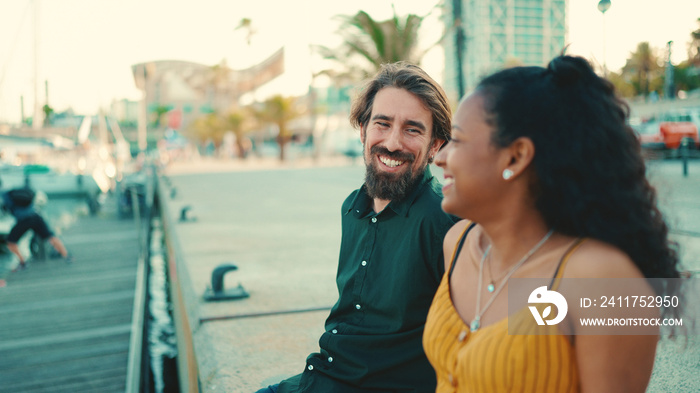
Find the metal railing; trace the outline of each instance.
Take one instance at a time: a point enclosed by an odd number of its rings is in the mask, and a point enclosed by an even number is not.
[[[148,298],[148,265],[150,250],[149,244],[151,216],[155,197],[153,184],[155,177],[154,168],[148,167],[149,175],[146,184],[146,202],[144,211],[142,212],[136,188],[131,188],[134,219],[139,239],[139,256],[137,266],[137,275],[132,318],[125,393],[139,393],[145,391],[144,387],[148,377],[148,363],[144,361],[144,349],[146,345],[146,309]]]

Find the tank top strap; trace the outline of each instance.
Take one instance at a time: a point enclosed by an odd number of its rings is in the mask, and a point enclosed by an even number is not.
[[[582,243],[587,240],[584,238],[577,238],[574,242],[563,255],[558,265],[551,283],[550,282],[549,290],[557,290],[558,287],[563,276],[564,271],[568,262],[569,258]]]
[[[461,235],[456,246],[450,263],[450,267],[448,277],[451,277],[455,267],[457,258],[460,253],[463,246],[465,242],[467,236],[473,227],[477,224],[471,221],[464,230]]]

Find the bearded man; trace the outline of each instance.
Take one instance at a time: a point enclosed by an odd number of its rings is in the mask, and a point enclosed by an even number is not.
[[[369,80],[353,103],[350,118],[352,125],[360,129],[366,172],[365,183],[345,200],[342,206],[342,237],[337,278],[339,298],[326,321],[325,330],[319,341],[320,352],[309,355],[302,373],[275,385],[262,389],[259,393],[434,392],[436,387],[435,373],[426,358],[422,346],[422,338],[427,312],[444,272],[442,238],[457,220],[441,210],[441,185],[432,175],[428,165],[451,134],[451,113],[444,90],[418,66],[401,62],[386,65]]]

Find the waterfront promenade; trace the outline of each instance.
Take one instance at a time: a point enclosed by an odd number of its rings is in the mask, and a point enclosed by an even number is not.
[[[166,170],[168,181],[161,181],[164,190],[170,190],[163,197],[171,225],[170,236],[178,256],[172,259],[170,267],[175,268],[181,305],[192,352],[188,355],[196,365],[189,372],[197,373],[202,392],[253,392],[262,387],[303,371],[306,355],[318,350],[318,342],[328,311],[336,299],[335,277],[340,239],[340,206],[345,197],[363,182],[364,168],[360,160],[355,163],[339,158],[325,161],[318,165],[300,160],[285,166],[273,160],[257,160],[245,163],[206,161],[195,163],[177,163]],[[661,161],[650,163],[650,178],[659,187],[660,203],[672,226],[672,237],[681,244],[684,269],[700,271],[700,161],[691,162],[689,177],[683,178],[679,161]],[[660,342],[654,375],[648,392],[690,392],[700,390],[700,346],[694,337],[686,348],[676,342]],[[247,299],[215,302],[206,302],[203,297],[215,266],[233,262],[239,269],[225,275],[225,288],[234,288],[240,283],[250,295]],[[185,222],[179,221],[183,208],[187,210]],[[433,168],[433,173],[441,179],[440,168]]]
[[[117,216],[115,201],[113,197],[96,216],[88,216],[86,205],[82,214],[76,211],[64,212],[70,223],[58,233],[75,259],[69,265],[61,259],[50,259],[43,261],[28,260],[28,269],[6,275],[7,286],[0,289],[0,392],[7,393],[37,392],[66,393],[89,392],[126,392],[130,342],[132,338],[132,316],[136,291],[139,250],[138,232],[133,220],[120,220]],[[57,221],[51,220],[52,226],[56,227]]]

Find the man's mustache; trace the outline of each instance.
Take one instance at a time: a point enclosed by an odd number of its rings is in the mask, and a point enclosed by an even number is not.
[[[397,151],[392,152],[382,146],[375,145],[370,149],[371,154],[382,155],[398,161],[413,162],[415,159],[415,155],[407,152],[403,152]]]

